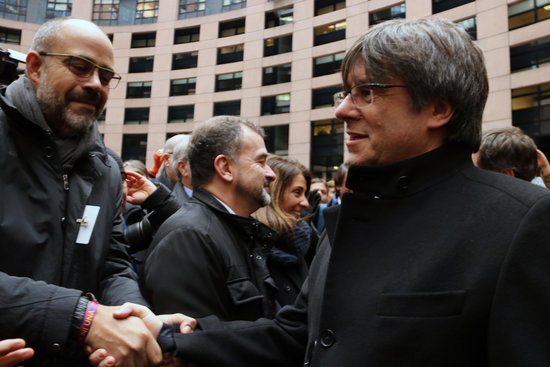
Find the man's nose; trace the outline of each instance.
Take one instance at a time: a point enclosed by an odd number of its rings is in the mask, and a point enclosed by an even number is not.
[[[276,179],[276,175],[270,167],[269,165],[266,165],[266,170],[265,175],[266,179],[270,182],[274,181]]]

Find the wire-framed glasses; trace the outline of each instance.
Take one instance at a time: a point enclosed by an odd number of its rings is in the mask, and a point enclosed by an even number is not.
[[[351,98],[356,107],[361,108],[365,108],[369,106],[373,103],[374,93],[373,89],[378,88],[386,89],[390,88],[401,87],[408,87],[405,85],[388,84],[374,83],[363,83],[355,86],[348,91],[343,91],[335,93],[333,97],[335,107],[338,107],[344,100],[348,95],[351,95]]]
[[[116,73],[112,69],[100,66],[85,57],[75,55],[58,53],[52,53],[40,52],[39,54],[43,56],[52,56],[63,57],[67,60],[65,64],[69,70],[79,78],[88,79],[94,72],[96,68],[97,68],[100,81],[103,86],[112,89],[116,88],[121,79],[120,75]]]

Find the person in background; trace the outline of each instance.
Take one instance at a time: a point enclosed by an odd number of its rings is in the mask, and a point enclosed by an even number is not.
[[[130,170],[135,172],[150,180],[151,178],[147,169],[145,165],[142,161],[134,159],[132,160],[128,160],[123,162],[123,166],[125,170]]]
[[[537,149],[537,163],[539,170],[539,175],[543,182],[546,187],[550,189],[550,164],[545,154],[539,149]]]
[[[313,178],[311,181],[310,189],[308,190],[312,191],[316,190],[320,194],[321,198],[320,203],[321,203],[325,204],[329,202],[328,190],[328,186],[326,181],[324,179],[320,178]]]
[[[335,192],[330,201],[328,206],[333,206],[341,204],[341,198],[344,192],[349,192],[345,185],[348,169],[348,164],[344,163],[339,166],[339,167],[334,176]]]
[[[175,171],[178,178],[178,182],[176,182],[172,191],[174,195],[181,205],[188,201],[191,196],[193,191],[192,182],[192,177],[190,165],[189,166],[187,155],[187,149],[189,141],[189,136],[186,136],[187,138],[180,141],[175,147],[172,159],[173,170]]]
[[[173,167],[172,161],[172,157],[175,147],[181,140],[188,139],[188,135],[184,134],[180,134],[173,136],[166,140],[160,159],[161,159],[162,165],[160,170],[156,177],[157,182],[163,184],[172,190],[175,184],[178,180],[177,174]]]
[[[316,231],[301,216],[302,211],[309,206],[308,198],[311,181],[311,175],[308,169],[298,162],[287,158],[274,155],[270,155],[267,160],[267,164],[271,167],[277,178],[269,184],[269,191],[271,198],[270,204],[257,210],[252,216],[261,222],[276,230],[278,234],[268,255],[267,263],[270,274],[277,284],[278,291],[276,299],[281,306],[293,304],[307,275],[308,268],[315,251],[318,238]]]

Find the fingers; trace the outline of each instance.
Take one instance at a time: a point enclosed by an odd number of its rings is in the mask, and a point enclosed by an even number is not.
[[[34,350],[31,348],[25,348],[25,341],[22,339],[8,339],[0,341],[0,367],[10,367],[15,366],[22,362],[31,358],[34,354]]]
[[[116,359],[112,356],[108,355],[107,351],[104,349],[99,349],[90,354],[89,359],[90,363],[94,366],[105,367],[111,367],[115,365],[116,361]]]
[[[124,319],[130,316],[135,316],[143,319],[148,316],[154,315],[152,311],[151,311],[146,307],[141,305],[130,303],[124,303],[117,311],[113,312],[113,316],[117,319]]]
[[[159,315],[158,317],[163,323],[170,324],[180,324],[180,332],[183,334],[187,334],[193,332],[197,325],[197,321],[193,318],[187,316],[180,313],[165,315]]]

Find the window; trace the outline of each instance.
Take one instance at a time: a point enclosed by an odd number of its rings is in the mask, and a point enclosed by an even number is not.
[[[383,22],[391,19],[395,19],[400,18],[404,19],[406,12],[406,8],[405,4],[400,4],[392,7],[375,12],[369,13],[369,25],[372,26]]]
[[[327,87],[325,88],[312,90],[312,103],[313,109],[331,107],[334,105],[333,96],[336,93],[342,91],[342,86],[335,86],[333,87]]]
[[[46,19],[50,19],[60,17],[66,17],[71,16],[72,0],[48,0],[47,4],[46,13]]]
[[[476,18],[474,17],[472,18],[466,19],[456,23],[460,26],[465,29],[472,39],[475,40],[477,39],[477,31]]]
[[[0,18],[2,18],[20,21],[26,21],[27,5],[27,0],[0,0]]]
[[[550,63],[550,38],[544,38],[546,39],[539,40],[523,45],[510,48],[510,54],[511,70],[514,71],[537,68],[545,64]]]
[[[179,4],[179,8],[178,19],[183,19],[203,16],[205,15],[206,5],[206,0],[180,0]]]
[[[218,75],[216,76],[216,80],[215,91],[218,92],[223,91],[236,90],[241,89],[242,83],[242,71],[237,73],[233,73]]]
[[[143,57],[131,57],[129,60],[129,73],[149,72],[153,71],[154,57],[155,56],[147,56]]]
[[[314,58],[313,63],[313,75],[314,77],[336,73],[340,71],[341,64],[343,59],[345,55],[345,52]]]
[[[265,139],[264,139],[267,151],[274,154],[281,155],[288,155],[289,128],[289,125],[281,125],[277,126],[269,126],[263,127],[265,134]]]
[[[512,30],[550,18],[550,0],[527,0],[515,4],[508,7],[509,25],[509,29]]]
[[[222,12],[226,12],[228,11],[240,9],[246,7],[246,0],[223,0],[222,5]]]
[[[287,9],[282,9],[269,12],[265,13],[265,28],[270,28],[275,27],[286,24],[289,24],[293,22],[293,8],[285,8]]]
[[[238,45],[228,46],[226,47],[218,48],[217,53],[217,64],[222,64],[240,61],[244,60],[243,59],[243,53],[244,47],[242,43]]]
[[[173,54],[172,59],[172,70],[177,70],[184,69],[193,68],[197,66],[198,55],[198,51],[193,51],[195,52],[185,53]]]
[[[195,42],[199,41],[200,29],[200,27],[194,27],[192,28],[188,28],[176,29],[174,33],[174,44],[179,44],[186,43]]]
[[[336,23],[322,26],[315,28],[314,41],[314,46],[316,46],[345,39],[346,35],[346,21]]]
[[[171,80],[170,91],[170,96],[190,95],[195,93],[196,83],[196,78],[186,78],[188,79],[183,79]]]
[[[346,6],[346,1],[344,0],[315,0],[315,16],[321,15],[341,9],[345,8]]]
[[[105,124],[106,114],[106,108],[104,108],[100,115],[99,115],[97,119],[97,123],[101,125],[104,124]]]
[[[236,116],[240,115],[241,103],[240,99],[235,101],[219,102],[214,103],[213,114],[214,116],[225,115],[236,115]]]
[[[170,106],[168,110],[168,123],[192,122],[194,118],[194,105],[183,105],[181,106]]]
[[[116,25],[118,22],[120,0],[94,0],[92,19],[94,22],[100,25]]]
[[[236,20],[225,22],[223,22],[219,23],[219,38],[232,36],[234,35],[243,34],[245,31],[245,19],[238,19],[240,20]]]
[[[1,27],[0,28],[0,43],[18,44],[19,46],[21,39],[21,32],[20,30]]]
[[[269,38],[264,40],[264,57],[280,54],[292,51],[292,35],[289,35],[276,38]]]
[[[131,47],[132,48],[155,47],[156,32],[150,32],[148,33],[136,33],[132,34]]]
[[[155,1],[147,0],[137,0],[136,8],[135,23],[138,24],[152,23],[157,21],[158,16],[159,0],[153,0]]]
[[[144,82],[129,82],[127,85],[127,93],[126,98],[149,98],[151,94],[151,87],[152,83],[151,81],[148,81]]]
[[[149,107],[144,107],[142,108],[126,108],[124,116],[124,124],[133,124],[131,125],[140,124],[148,124],[149,118]]]
[[[145,163],[146,159],[147,139],[147,134],[124,134],[123,137],[121,158],[123,161],[135,159]]]
[[[335,119],[327,119],[329,120],[313,121],[311,125],[311,161],[310,165],[313,176],[318,177],[327,177],[343,162],[344,140],[344,134],[345,128],[343,122]]]
[[[275,114],[288,113],[290,110],[290,94],[288,93],[286,94],[282,94],[274,96],[262,97],[261,102],[261,115],[271,115]]]
[[[527,134],[532,137],[539,148],[546,152],[550,152],[550,82],[538,85],[512,90],[512,115],[513,125],[519,127]]]
[[[263,86],[291,82],[291,64],[285,64],[283,65],[263,68],[262,81]]]
[[[441,12],[475,1],[476,0],[432,0],[432,12],[433,14]]]

